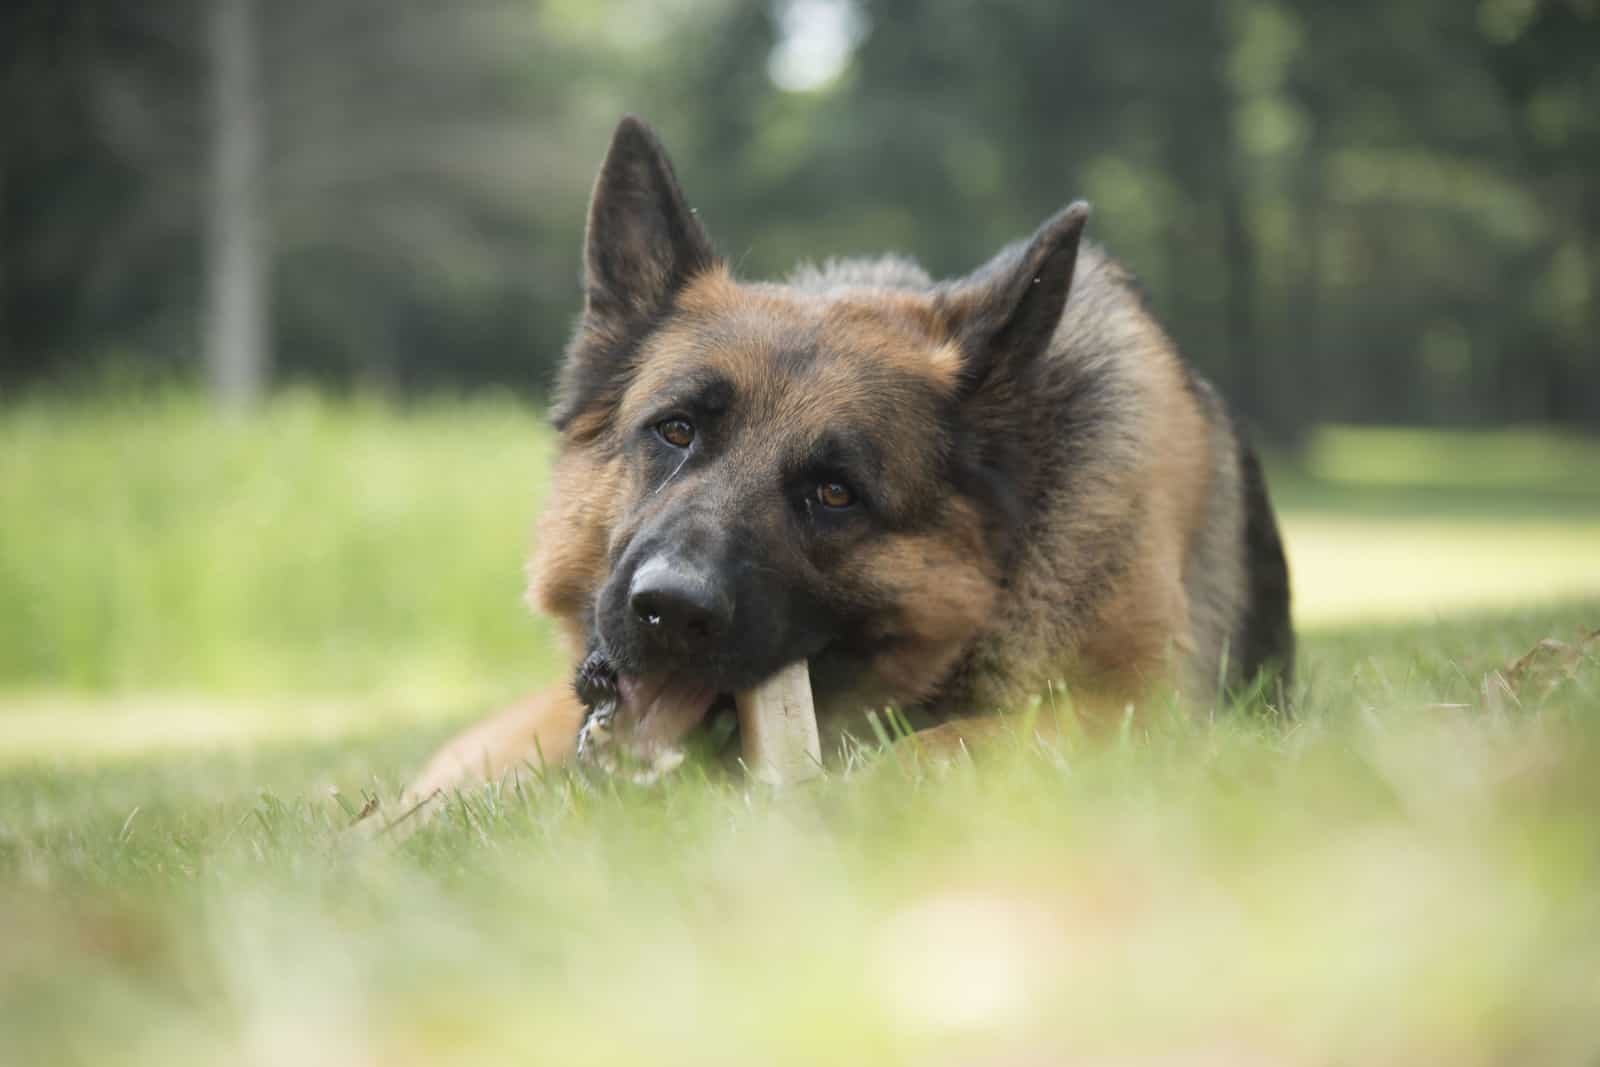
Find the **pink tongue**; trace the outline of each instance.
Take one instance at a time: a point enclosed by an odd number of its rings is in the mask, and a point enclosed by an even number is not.
[[[714,688],[683,673],[618,678],[623,707],[619,724],[623,743],[637,755],[650,758],[677,745],[703,718],[716,695]]]

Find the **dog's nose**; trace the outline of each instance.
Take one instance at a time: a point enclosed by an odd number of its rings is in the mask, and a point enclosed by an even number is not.
[[[636,570],[630,586],[629,602],[637,624],[648,640],[692,650],[702,648],[724,632],[731,622],[733,607],[731,599],[705,570],[685,561],[658,556],[646,560]]]

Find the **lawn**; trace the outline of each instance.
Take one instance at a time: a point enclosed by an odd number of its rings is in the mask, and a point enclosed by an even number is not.
[[[338,833],[367,790],[386,795],[449,728],[551,676],[547,629],[520,605],[520,567],[550,445],[535,415],[506,398],[395,409],[290,393],[259,418],[219,424],[183,395],[91,404],[36,399],[0,413],[0,1064],[817,1063],[1594,1063],[1600,1054],[1600,642],[1581,641],[1600,624],[1600,444],[1533,431],[1464,435],[1331,428],[1271,467],[1294,566],[1303,647],[1298,716],[1283,723],[1228,712],[1189,721],[1152,708],[1112,738],[1013,743],[975,765],[936,771],[904,751],[863,753],[855,770],[776,797],[692,772],[653,792],[548,778],[470,795],[400,847],[356,847]]]

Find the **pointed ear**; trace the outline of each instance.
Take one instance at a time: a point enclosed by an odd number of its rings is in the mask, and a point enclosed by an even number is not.
[[[990,384],[1016,378],[1036,356],[1046,349],[1063,312],[1072,282],[1082,233],[1089,214],[1089,206],[1080,200],[1061,211],[1041,226],[1019,253],[1008,249],[948,294],[944,311],[949,330],[962,350],[962,366],[958,376],[958,394],[968,398]]]
[[[717,263],[715,253],[701,223],[688,206],[664,149],[648,126],[629,115],[619,123],[594,188],[589,209],[585,253],[586,318],[632,320],[647,319],[664,308],[687,280]]]
[[[580,413],[618,395],[629,374],[636,346],[684,285],[696,275],[718,264],[704,228],[687,204],[665,152],[649,127],[630,115],[619,123],[594,187],[589,208],[584,259],[585,307],[562,364],[550,417],[554,426],[565,433]],[[597,432],[605,423],[592,421],[587,432]]]

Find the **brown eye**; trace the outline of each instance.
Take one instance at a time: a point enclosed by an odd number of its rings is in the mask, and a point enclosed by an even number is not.
[[[677,418],[666,420],[657,425],[657,432],[666,442],[680,449],[687,448],[693,441],[695,434],[693,425],[685,419]]]
[[[826,482],[818,485],[816,493],[818,501],[826,507],[833,509],[842,509],[851,506],[854,502],[854,495],[848,486],[838,482]]]

